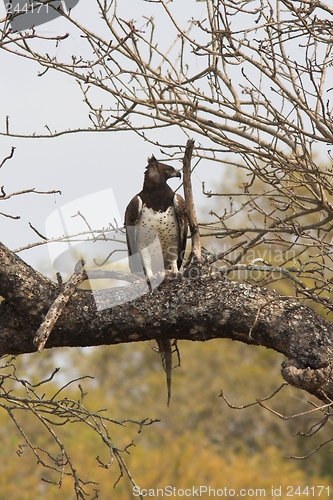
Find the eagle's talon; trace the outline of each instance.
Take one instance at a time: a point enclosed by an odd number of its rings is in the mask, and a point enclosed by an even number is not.
[[[165,281],[170,281],[181,278],[182,274],[183,273],[178,272],[168,271],[165,273],[164,280]]]

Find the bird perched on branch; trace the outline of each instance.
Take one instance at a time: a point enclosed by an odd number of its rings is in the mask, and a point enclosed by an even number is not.
[[[171,166],[158,162],[153,155],[148,161],[144,177],[143,189],[129,203],[125,212],[125,226],[130,268],[132,273],[144,274],[152,291],[155,276],[161,275],[165,278],[178,273],[183,261],[185,251],[188,226],[185,203],[184,199],[173,191],[167,183],[168,178],[181,177],[180,172]],[[172,350],[170,339],[156,339],[163,362],[166,373],[168,393],[168,407],[170,402],[171,390]]]

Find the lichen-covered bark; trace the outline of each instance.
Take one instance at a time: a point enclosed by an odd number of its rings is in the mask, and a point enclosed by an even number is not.
[[[69,301],[46,342],[46,348],[65,346],[89,346],[141,341],[160,337],[204,341],[214,338],[228,338],[250,344],[261,345],[283,353],[287,359],[282,368],[282,376],[292,385],[306,390],[326,402],[333,397],[333,325],[310,309],[295,300],[278,295],[272,291],[248,285],[228,281],[216,270],[206,265],[192,270],[186,277],[165,282],[151,293],[144,294],[145,283],[136,283],[108,291],[101,291],[93,297],[89,291],[77,290]],[[0,244],[0,295],[6,299],[0,305],[0,354],[17,354],[35,351],[33,339],[49,308],[57,295],[57,285],[33,269],[8,250],[4,245]],[[140,292],[144,295],[133,300]]]

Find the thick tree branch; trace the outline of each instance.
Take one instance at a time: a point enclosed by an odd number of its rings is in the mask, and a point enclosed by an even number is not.
[[[179,279],[165,283],[151,293],[146,293],[146,283],[135,283],[128,286],[95,292],[94,297],[90,291],[76,290],[54,327],[45,348],[65,346],[87,346],[142,341],[160,337],[204,341],[216,338],[228,338],[249,344],[268,347],[282,353],[289,359],[283,364],[282,374],[286,381],[299,388],[305,389],[327,403],[333,398],[333,325],[310,309],[295,300],[277,295],[274,291],[228,281],[220,272],[213,268],[203,266],[199,270],[195,267],[189,269],[187,278]],[[0,243],[0,293],[6,300],[0,304],[0,354],[18,354],[36,351],[33,340],[39,327],[58,293],[56,285],[26,264],[17,256]]]

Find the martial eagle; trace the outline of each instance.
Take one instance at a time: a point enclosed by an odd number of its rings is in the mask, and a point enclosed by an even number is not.
[[[166,277],[177,274],[183,262],[186,244],[188,225],[185,202],[183,198],[174,192],[167,183],[168,178],[181,177],[180,171],[168,165],[158,162],[153,155],[148,161],[145,173],[142,191],[132,198],[125,211],[125,220],[126,236],[129,258],[129,265],[132,273],[144,274],[151,288],[154,276],[162,274]],[[168,392],[168,406],[171,392],[171,344],[169,339],[158,338],[157,341],[161,355],[164,361],[167,378]]]

